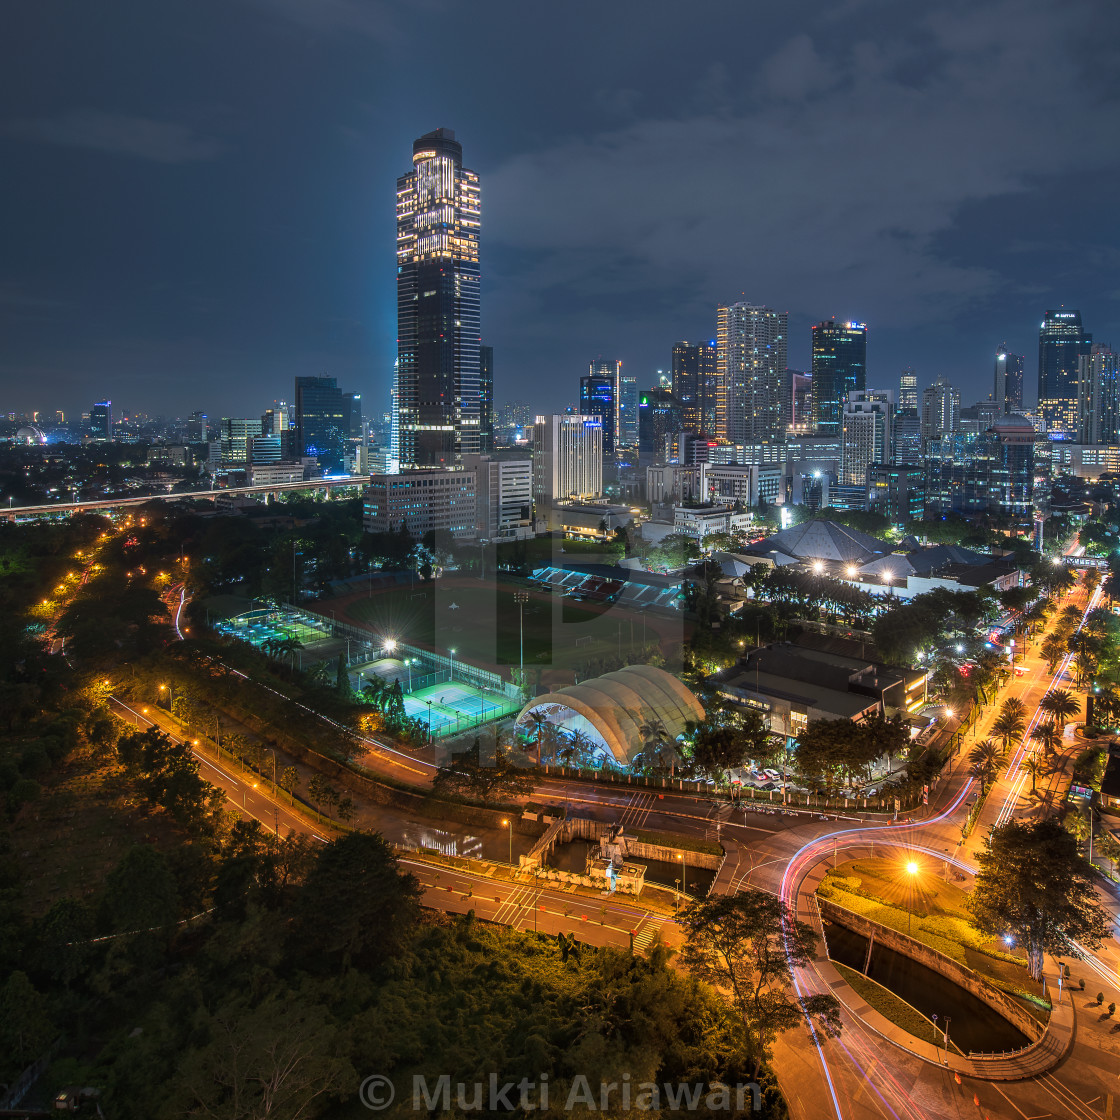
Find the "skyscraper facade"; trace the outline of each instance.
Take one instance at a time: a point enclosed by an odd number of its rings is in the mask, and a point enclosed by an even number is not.
[[[900,373],[899,386],[898,409],[899,413],[912,413],[917,416],[919,406],[918,387],[917,375],[912,367],[907,366]]]
[[[537,415],[534,427],[533,458],[533,495],[538,517],[547,517],[551,506],[558,501],[599,497],[603,487],[603,448],[601,417],[564,414]]]
[[[623,373],[619,376],[619,401],[618,442],[621,447],[637,450],[639,437],[639,389],[636,375]]]
[[[1079,442],[1091,444],[1116,444],[1120,441],[1120,356],[1107,344],[1093,343],[1089,354],[1080,357],[1078,382]]]
[[[941,439],[952,434],[958,430],[960,422],[960,392],[943,377],[939,376],[933,384],[925,390],[922,396],[921,425],[921,435],[923,446],[928,446],[932,441]]]
[[[436,129],[413,142],[413,170],[397,180],[397,292],[398,296],[397,429],[400,469],[456,465],[464,454],[480,452],[480,270],[479,265],[480,193],[478,175],[462,166],[462,148],[450,129]]]
[[[1025,362],[1025,356],[1010,353],[1005,342],[1001,344],[996,353],[994,373],[993,402],[999,405],[1004,415],[1019,412],[1023,406],[1023,397]]]
[[[717,366],[716,438],[728,443],[779,442],[782,438],[781,386],[784,372],[787,367],[788,313],[744,302],[718,306],[717,313],[716,362]]]
[[[91,438],[96,441],[107,442],[112,440],[112,402],[107,400],[95,404],[91,407],[89,418]]]
[[[814,403],[814,427],[819,434],[835,434],[841,431],[843,409],[851,392],[865,390],[866,384],[867,327],[862,323],[827,320],[812,326],[812,368]]]
[[[295,377],[294,419],[295,443],[297,455],[316,457],[324,474],[339,473],[344,469],[350,422],[350,414],[335,378],[324,376]]]
[[[1039,332],[1038,408],[1050,432],[1076,439],[1078,427],[1078,370],[1081,357],[1089,355],[1093,336],[1083,330],[1079,310],[1046,310]]]
[[[871,465],[887,463],[891,455],[894,394],[890,390],[852,391],[842,413],[842,457],[841,484],[848,486],[865,486],[868,481],[868,470]]]
[[[672,351],[672,393],[681,409],[684,427],[698,436],[713,437],[716,433],[717,389],[716,374],[716,346],[714,341],[693,343],[683,340],[675,344]]]
[[[493,347],[484,345],[480,347],[479,372],[479,448],[484,455],[492,452],[494,445],[494,392]]]
[[[580,411],[583,415],[599,417],[602,423],[603,454],[611,458],[616,451],[618,430],[620,363],[593,361],[590,365],[589,373],[580,379]]]

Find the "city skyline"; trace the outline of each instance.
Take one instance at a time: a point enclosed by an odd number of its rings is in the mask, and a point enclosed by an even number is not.
[[[656,19],[636,33],[625,9],[596,14],[598,41],[560,29],[530,62],[516,44],[534,29],[497,11],[481,22],[449,9],[439,59],[456,44],[481,56],[469,97],[448,79],[432,79],[397,111],[391,93],[406,80],[398,46],[422,41],[424,17],[403,8],[382,22],[349,3],[333,7],[259,0],[222,14],[172,10],[170,38],[144,13],[113,32],[78,12],[62,24],[25,12],[26,50],[14,51],[3,80],[10,94],[0,145],[21,172],[2,187],[13,223],[0,289],[6,348],[2,379],[8,408],[81,411],[106,398],[152,413],[185,414],[202,407],[237,415],[279,395],[295,376],[334,376],[376,407],[387,399],[397,338],[390,277],[394,235],[389,203],[404,144],[438,126],[455,129],[488,187],[482,260],[483,342],[497,350],[496,399],[525,397],[539,386],[534,408],[562,408],[588,352],[617,355],[641,384],[669,365],[675,340],[712,337],[716,305],[743,300],[789,312],[789,365],[809,369],[809,326],[830,317],[869,324],[868,384],[894,384],[901,366],[914,365],[923,387],[944,374],[968,401],[987,397],[997,344],[1027,356],[1027,399],[1034,400],[1034,333],[1046,308],[1078,307],[1095,340],[1120,338],[1109,267],[1108,175],[1116,157],[1097,140],[1114,132],[1119,106],[1081,60],[1082,44],[1105,39],[1114,16],[1086,4],[1010,14],[997,5],[964,15],[948,4],[931,7],[917,23],[862,9],[823,23],[768,12],[744,56],[714,43],[699,16],[682,20],[673,49],[694,62],[668,80],[637,58],[660,47]],[[700,156],[719,144],[748,153],[779,133],[788,135],[745,193],[738,154],[714,163]],[[43,55],[100,49],[115,65],[81,72],[81,87],[53,75]],[[626,40],[636,58],[585,88],[567,70],[570,53],[589,68]],[[844,148],[844,174],[790,193],[810,150],[822,159]],[[229,59],[252,46],[256,71],[252,97]],[[1071,169],[1040,174],[1034,140],[1044,130],[1056,136],[1046,167]],[[295,65],[319,92],[302,100],[289,78]],[[905,191],[882,172],[886,161],[915,180]],[[757,76],[740,91],[730,77],[742,64]],[[725,222],[727,203],[743,204],[742,221]],[[636,190],[650,172],[662,188]],[[771,212],[765,231],[749,216]]]

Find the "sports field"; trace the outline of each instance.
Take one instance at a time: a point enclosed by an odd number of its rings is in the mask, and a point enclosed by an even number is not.
[[[466,730],[486,721],[517,712],[520,706],[517,702],[499,693],[490,692],[460,681],[431,685],[404,696],[405,714],[426,724],[430,717],[431,735],[436,738]]]
[[[305,616],[299,616],[287,611],[261,611],[248,615],[236,616],[217,623],[215,627],[218,631],[251,643],[258,648],[270,641],[294,640],[300,642],[299,660],[305,666],[335,655],[339,649],[345,647],[345,641],[331,637],[327,624],[320,626],[308,621]]]

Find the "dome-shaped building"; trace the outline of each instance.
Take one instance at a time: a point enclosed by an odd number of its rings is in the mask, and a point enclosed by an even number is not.
[[[658,719],[672,741],[685,732],[687,722],[701,722],[705,716],[704,709],[695,695],[678,679],[662,669],[645,665],[634,665],[537,697],[523,708],[517,719],[517,727],[533,738],[537,735],[534,714],[543,715],[549,723],[569,735],[581,731],[610,763],[626,767],[645,748],[647,737],[642,730]]]

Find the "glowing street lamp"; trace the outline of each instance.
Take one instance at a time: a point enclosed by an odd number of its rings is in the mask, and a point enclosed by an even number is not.
[[[454,657],[457,649],[449,647],[450,661],[450,671],[449,680],[453,682],[454,661]]]
[[[508,828],[509,836],[509,862],[512,868],[512,819],[503,819],[501,823],[504,826]]]
[[[391,653],[396,649],[397,644],[396,639],[388,638],[383,642],[383,647],[386,652]]]
[[[909,879],[908,906],[908,936],[911,932],[912,910],[912,899],[914,878],[919,870],[919,865],[914,861],[909,861],[906,865],[906,869]]]
[[[858,568],[854,565],[848,565],[845,570],[846,575],[850,578],[855,578],[858,573]]]

